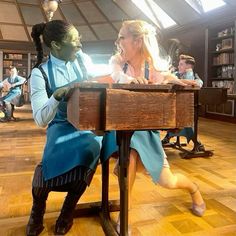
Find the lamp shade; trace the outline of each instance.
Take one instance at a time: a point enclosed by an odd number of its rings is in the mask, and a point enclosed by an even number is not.
[[[58,3],[61,1],[57,0],[44,0],[42,4],[44,10],[46,14],[49,21],[51,20],[58,7]]]

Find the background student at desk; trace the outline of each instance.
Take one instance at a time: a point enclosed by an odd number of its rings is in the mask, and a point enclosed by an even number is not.
[[[4,88],[8,90],[7,94],[4,96],[0,98],[0,108],[3,112],[5,117],[1,118],[0,117],[0,122],[2,122],[15,121],[16,119],[13,114],[14,110],[14,106],[19,104],[19,100],[22,92],[21,86],[25,83],[26,79],[23,77],[18,75],[18,72],[16,68],[17,67],[11,66],[9,68],[9,77],[4,80],[4,81],[0,83],[0,89]]]
[[[174,74],[184,83],[188,85],[203,87],[203,82],[194,69],[195,67],[195,62],[196,64],[194,57],[187,55],[181,54],[179,57],[178,70]],[[178,132],[174,132],[168,131],[162,142],[163,145],[170,143],[170,139],[173,137],[177,136],[178,137],[182,136],[186,137],[188,143],[192,140],[194,133],[194,131],[192,127],[187,127]]]

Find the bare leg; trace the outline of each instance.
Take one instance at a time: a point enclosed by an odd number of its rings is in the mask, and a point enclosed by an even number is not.
[[[204,203],[204,201],[199,190],[197,185],[190,180],[190,179],[185,176],[181,174],[173,174],[170,169],[171,168],[164,167],[162,170],[160,177],[159,184],[163,187],[171,189],[184,189],[188,191],[191,195],[193,203],[197,205],[205,204]]]

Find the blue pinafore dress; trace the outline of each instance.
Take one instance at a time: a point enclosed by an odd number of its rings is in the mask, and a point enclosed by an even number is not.
[[[193,127],[186,127],[181,130],[177,132],[174,132],[168,131],[166,136],[167,138],[178,137],[182,136],[185,137],[188,143],[190,142],[194,135],[194,131]],[[181,76],[178,72],[175,74],[178,78],[183,79],[192,80],[196,80],[195,74],[191,71],[189,71],[185,73],[185,76]],[[200,77],[199,79],[201,80]]]
[[[0,99],[4,101],[4,102],[8,102],[14,105],[18,105],[19,101],[18,101],[22,92],[21,91],[21,87],[19,86],[13,88],[12,89],[11,87],[8,93],[3,97]],[[19,82],[20,80],[18,76],[17,76],[12,80],[11,78],[7,78],[8,82],[8,83],[13,84]]]
[[[164,157],[165,154],[162,145],[159,131],[135,131],[131,137],[130,148],[134,149],[137,151],[144,166],[151,176],[154,183],[157,183],[159,179],[161,171],[163,167]],[[116,146],[116,134],[115,130],[110,132],[107,132],[103,140],[103,144],[106,148],[104,150],[104,156],[106,157],[112,154],[115,149],[118,150],[118,146]],[[145,62],[145,78],[148,79],[149,77],[149,67],[147,62]],[[128,65],[129,64],[125,63],[123,69],[124,73],[126,73]]]
[[[57,112],[54,119],[49,123],[47,130],[47,138],[42,160],[42,162],[36,167],[33,182],[33,187],[50,187],[61,186],[76,180],[84,180],[89,185],[91,181],[99,160],[102,140],[102,136],[96,136],[92,131],[82,131],[78,130],[67,121],[67,103],[62,99],[59,104]],[[51,61],[49,58],[48,63],[48,77],[41,67],[40,69],[44,77],[48,95],[52,94],[57,88],[55,84]],[[83,79],[76,65],[72,65],[77,75],[77,79],[71,83],[77,82],[81,82]],[[85,65],[81,65],[81,59],[78,60],[80,67]]]

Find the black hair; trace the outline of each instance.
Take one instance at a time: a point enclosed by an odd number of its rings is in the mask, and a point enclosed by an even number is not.
[[[67,22],[60,20],[52,20],[54,21],[49,21],[51,22],[37,24],[32,27],[32,30],[31,35],[35,44],[36,49],[37,53],[37,62],[35,66],[33,67],[37,67],[42,63],[43,57],[43,50],[42,43],[40,37],[42,34],[43,41],[47,47],[51,48],[51,41],[62,42],[69,30],[73,25]]]

